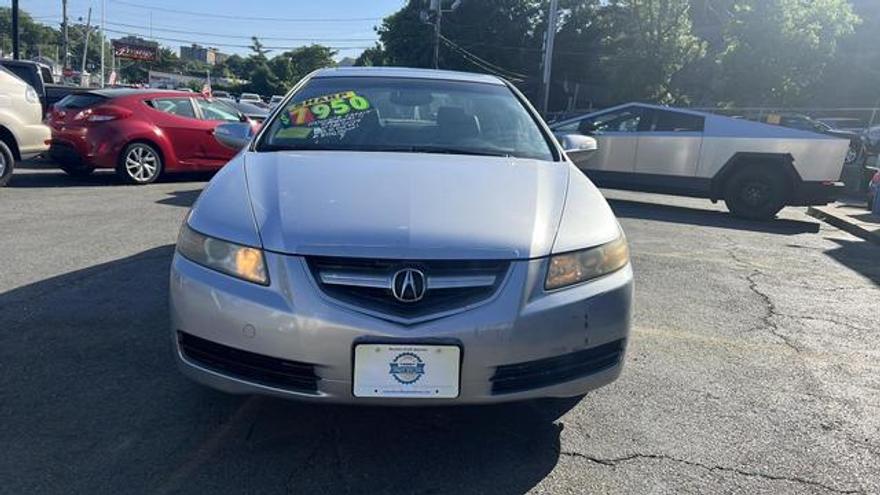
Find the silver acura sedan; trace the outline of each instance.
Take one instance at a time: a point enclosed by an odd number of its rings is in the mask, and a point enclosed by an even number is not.
[[[493,76],[451,72],[393,68],[343,68],[317,71],[300,82],[276,108],[255,137],[247,126],[233,123],[219,127],[215,135],[223,144],[244,148],[205,188],[181,228],[170,276],[170,314],[176,359],[185,374],[202,383],[230,393],[255,393],[307,400],[360,404],[463,404],[580,396],[619,377],[631,322],[633,279],[626,239],[606,200],[566,156],[595,150],[595,141],[585,136],[563,136],[561,147],[533,108],[513,86]]]

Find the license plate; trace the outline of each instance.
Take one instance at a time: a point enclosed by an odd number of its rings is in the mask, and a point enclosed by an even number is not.
[[[412,345],[362,344],[355,347],[353,394],[357,397],[419,398],[454,398],[459,396],[460,348],[456,346],[444,345]]]

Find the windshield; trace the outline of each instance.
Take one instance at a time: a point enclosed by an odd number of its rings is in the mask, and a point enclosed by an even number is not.
[[[289,100],[283,110],[276,113],[257,146],[257,151],[294,150],[342,150],[446,153],[517,157],[545,160],[554,160],[551,146],[534,119],[511,91],[503,85],[423,79],[363,77],[313,78]]]

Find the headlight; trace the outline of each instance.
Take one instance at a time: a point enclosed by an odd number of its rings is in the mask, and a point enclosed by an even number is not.
[[[39,98],[35,90],[31,86],[27,86],[25,94],[26,101],[30,103],[35,103],[39,102]]]
[[[191,229],[185,222],[179,234],[177,245],[177,251],[183,256],[193,262],[243,280],[263,285],[268,285],[268,277],[263,252],[259,249],[236,244],[206,236]]]
[[[583,250],[551,256],[547,276],[545,282],[545,289],[552,290],[576,284],[608,274],[623,268],[629,261],[629,252],[625,236],[621,233],[617,239],[608,243],[595,247]]]

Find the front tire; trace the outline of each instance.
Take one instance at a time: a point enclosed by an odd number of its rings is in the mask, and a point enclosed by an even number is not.
[[[5,186],[10,180],[14,170],[15,162],[14,155],[6,143],[0,140],[0,187]]]
[[[159,177],[162,171],[163,167],[161,156],[156,148],[149,144],[141,142],[136,142],[130,144],[125,148],[120,156],[120,160],[117,166],[116,172],[123,181],[130,184],[141,185],[152,183]]]
[[[755,220],[768,220],[774,218],[779,211],[785,206],[788,194],[788,189],[785,178],[780,171],[769,166],[762,167],[752,166],[741,169],[735,172],[728,181],[725,190],[724,199],[729,210],[734,216]]]
[[[864,155],[864,147],[859,143],[855,143],[851,142],[845,158],[844,165],[851,166],[861,162]]]

